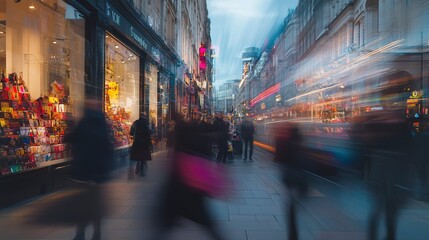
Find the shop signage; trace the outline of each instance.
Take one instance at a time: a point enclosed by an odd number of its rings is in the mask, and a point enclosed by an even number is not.
[[[415,90],[414,90],[411,95],[410,98],[414,99],[421,98],[422,95],[419,91]]]
[[[119,13],[119,11],[112,6],[110,4],[107,0],[106,3],[106,14],[108,18],[112,25],[125,34],[125,36],[135,43],[148,53],[156,62],[161,63],[162,55],[157,48],[150,43],[138,29],[134,26],[124,17]]]
[[[113,10],[108,2],[106,2],[106,13],[109,18],[109,20],[110,20],[119,26],[121,25],[120,21],[121,17],[117,12],[118,11]]]
[[[142,48],[146,50],[148,49],[148,45],[146,41],[144,39],[139,33],[135,31],[133,27],[131,25],[130,30],[130,35]]]

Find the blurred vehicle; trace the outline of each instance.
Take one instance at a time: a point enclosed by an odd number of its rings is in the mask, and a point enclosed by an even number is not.
[[[352,142],[350,140],[349,132],[351,125],[350,123],[316,123],[295,121],[299,127],[302,134],[303,156],[305,159],[305,170],[324,176],[333,176],[337,174],[338,170],[354,173],[356,172],[355,162]],[[284,121],[268,122],[263,123],[259,122],[255,123],[256,132],[255,137],[255,141],[271,146],[274,146],[274,140],[271,136],[279,129],[284,122],[288,122],[288,120],[282,120]]]

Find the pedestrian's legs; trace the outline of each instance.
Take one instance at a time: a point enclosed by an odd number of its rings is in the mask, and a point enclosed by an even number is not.
[[[93,226],[94,230],[94,232],[91,240],[101,240],[101,220],[100,218],[96,218],[98,219],[94,220]]]
[[[217,154],[216,158],[217,162],[221,162],[222,160],[222,152],[223,154],[222,145],[220,142],[218,142],[217,147]]]
[[[76,230],[76,234],[74,238],[72,239],[75,240],[85,240],[85,233],[86,225],[88,224],[84,223],[79,223],[77,226]]]
[[[222,240],[224,239],[215,225],[212,217],[206,205],[206,202],[201,203],[203,204],[200,211],[201,217],[201,224],[203,224],[211,235],[213,240]],[[197,205],[199,204],[194,204]]]
[[[243,160],[247,160],[248,145],[249,143],[248,139],[243,139],[244,149],[243,156]]]
[[[218,161],[225,163],[226,163],[227,155],[228,145],[227,141],[223,141],[219,144],[219,148]]]
[[[148,167],[147,162],[148,161],[141,161],[140,164],[139,172],[139,176],[145,176],[147,172]]]
[[[296,206],[294,194],[294,190],[293,190],[291,191],[290,192],[291,196],[290,197],[289,207],[288,212],[289,210],[288,217],[288,240],[298,240],[298,233],[296,219]]]
[[[399,205],[399,197],[397,193],[394,191],[396,190],[394,186],[390,186],[389,191],[387,195],[385,200],[386,208],[385,207],[386,215],[386,229],[387,235],[386,240],[395,240],[396,238],[396,221]]]
[[[212,236],[214,240],[223,240],[223,238],[218,230],[213,226],[209,226],[208,229],[209,232]]]
[[[252,138],[248,140],[249,142],[249,146],[250,144],[249,149],[249,159],[252,160],[254,159],[252,159],[253,151],[253,136]]]
[[[397,210],[396,209],[394,210],[386,211],[386,231],[387,233],[386,240],[395,240],[396,238],[396,214]]]
[[[141,161],[137,161],[136,164],[135,171],[135,175],[139,175],[141,173],[142,163]]]
[[[226,143],[223,150],[222,162],[225,163],[227,162],[228,146],[228,144]]]
[[[133,178],[134,177],[135,167],[135,161],[130,161],[129,163],[128,176],[129,178]]]
[[[383,193],[376,191],[383,191],[379,188],[372,189],[373,192],[375,197],[374,200],[373,198],[374,203],[372,207],[372,210],[369,217],[368,226],[368,230],[367,234],[368,234],[367,240],[375,240],[377,235],[378,225],[379,220],[383,206],[383,198],[381,197]]]

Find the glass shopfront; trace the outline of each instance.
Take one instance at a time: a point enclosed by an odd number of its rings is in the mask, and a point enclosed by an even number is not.
[[[158,68],[155,64],[148,63],[145,67],[146,70],[145,75],[145,108],[148,114],[148,118],[153,135],[155,134],[158,124]]]
[[[19,172],[65,160],[70,156],[69,147],[64,142],[64,135],[67,133],[71,116],[77,118],[81,116],[84,96],[85,30],[85,19],[75,8],[61,0],[26,0],[16,1],[0,1],[0,68],[1,72],[0,101],[0,176]]]
[[[132,122],[139,118],[139,94],[140,58],[133,52],[117,40],[111,34],[106,34],[105,59],[105,111],[114,132],[115,140],[115,146],[118,147],[128,146],[130,144],[129,131]]]

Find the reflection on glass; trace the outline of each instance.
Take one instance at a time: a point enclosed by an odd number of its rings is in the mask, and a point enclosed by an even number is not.
[[[105,112],[110,120],[110,124],[114,125],[115,145],[118,147],[129,144],[129,130],[131,123],[139,118],[139,106],[138,102],[139,92],[139,64],[140,58],[121,43],[115,39],[109,34],[106,35],[105,56]]]

